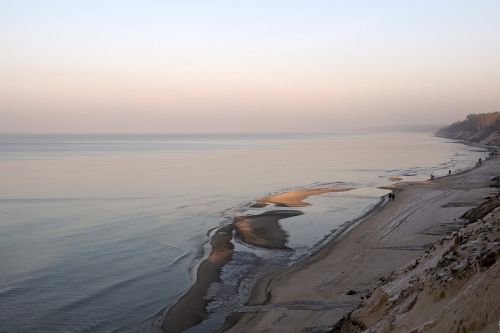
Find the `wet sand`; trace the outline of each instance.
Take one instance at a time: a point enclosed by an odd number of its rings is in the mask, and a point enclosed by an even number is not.
[[[286,243],[287,239],[287,234],[281,227],[278,221],[281,219],[300,215],[304,214],[300,211],[296,210],[277,210],[275,211],[269,211],[261,214],[255,215],[239,216],[235,218],[234,225],[237,236],[244,242],[251,245],[267,248],[282,249],[287,249]]]
[[[273,204],[277,206],[288,207],[305,207],[311,205],[303,200],[310,196],[334,192],[343,192],[352,190],[352,188],[315,188],[313,189],[302,189],[291,191],[284,192],[277,194],[269,196],[264,197],[257,200],[253,207],[264,207],[269,204]]]
[[[218,229],[211,238],[212,249],[210,255],[198,266],[196,281],[192,287],[173,305],[167,309],[161,320],[161,329],[168,333],[174,333],[181,332],[202,322],[207,316],[206,306],[209,302],[206,297],[207,291],[212,283],[220,281],[220,271],[231,259],[234,251],[233,238],[233,231],[240,240],[252,246],[274,249],[286,249],[287,235],[279,224],[279,220],[303,214],[300,210],[272,210],[255,215],[236,216],[232,224]],[[278,194],[278,200],[284,200],[283,205],[287,204],[308,205],[300,200],[312,195],[338,191],[338,189],[307,189]]]
[[[461,228],[466,221],[460,218],[468,210],[481,204],[486,196],[497,190],[491,186],[491,179],[500,174],[500,159],[494,159],[466,172],[440,178],[432,182],[395,185],[391,186],[398,191],[396,198],[361,221],[346,234],[330,243],[310,258],[297,264],[270,274],[258,281],[253,290],[247,305],[237,310],[226,319],[225,332],[329,332],[344,315],[356,308],[378,283],[391,273],[411,260],[421,255],[445,234]]]
[[[231,260],[233,253],[234,246],[231,241],[232,239],[233,226],[229,225],[218,229],[212,237],[211,242],[212,250],[209,256],[200,265],[197,272],[197,278],[195,283],[184,296],[171,307],[167,311],[164,317],[162,328],[165,332],[172,333],[181,332],[201,322],[207,316],[206,307],[208,302],[205,298],[206,292],[211,284],[220,280],[219,275],[223,266]]]

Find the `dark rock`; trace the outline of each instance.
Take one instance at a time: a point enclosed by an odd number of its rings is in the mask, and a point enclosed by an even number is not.
[[[496,261],[496,255],[494,252],[490,251],[481,257],[481,258],[479,262],[480,266],[483,267],[488,267],[493,265]]]

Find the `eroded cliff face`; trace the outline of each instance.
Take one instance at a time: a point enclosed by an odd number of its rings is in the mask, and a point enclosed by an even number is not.
[[[393,274],[366,299],[360,307],[341,321],[333,331],[341,333],[376,332],[448,333],[457,332],[478,333],[497,332],[500,315],[500,262],[498,261],[500,253],[500,217],[499,196],[493,196],[486,201],[495,207],[488,207],[489,213],[483,217],[484,205],[473,209],[463,216],[473,222],[434,245],[433,249]],[[470,217],[482,217],[477,219]]]
[[[500,112],[491,112],[493,113],[475,114],[471,114],[467,116],[465,120],[454,123],[439,130],[436,135],[441,137],[455,139],[473,143],[478,143],[488,145],[500,146]]]

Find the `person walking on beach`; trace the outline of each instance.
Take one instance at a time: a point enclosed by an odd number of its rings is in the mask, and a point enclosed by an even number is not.
[[[432,181],[436,178],[435,177],[432,173],[430,176],[430,180]]]
[[[451,175],[451,170],[449,170],[448,173],[448,175]]]

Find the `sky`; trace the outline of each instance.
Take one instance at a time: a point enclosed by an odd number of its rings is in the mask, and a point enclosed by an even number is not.
[[[500,0],[345,1],[325,0],[216,0],[141,1],[0,0],[0,133],[24,132],[37,133],[248,132],[328,132],[377,126],[403,124],[407,125],[444,124],[461,119],[467,114],[500,111]]]

